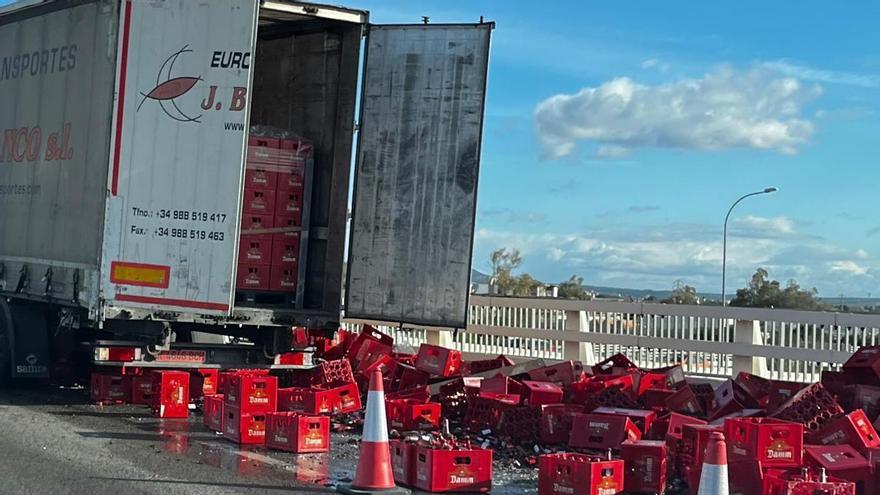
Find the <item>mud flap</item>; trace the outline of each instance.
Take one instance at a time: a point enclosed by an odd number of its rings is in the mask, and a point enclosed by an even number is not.
[[[48,328],[45,310],[26,303],[10,303],[7,308],[11,311],[12,328],[8,336],[12,353],[11,359],[12,363],[11,370],[12,378],[49,378],[50,353]]]

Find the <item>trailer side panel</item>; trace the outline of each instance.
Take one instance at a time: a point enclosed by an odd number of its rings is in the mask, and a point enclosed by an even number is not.
[[[98,297],[95,291],[83,290],[83,286],[98,266],[103,220],[116,49],[117,2],[100,1],[49,10],[33,9],[33,15],[14,13],[0,18],[0,214],[0,289],[41,297],[47,295],[66,300]]]

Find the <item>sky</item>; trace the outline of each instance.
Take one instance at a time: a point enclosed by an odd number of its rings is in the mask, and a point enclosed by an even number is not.
[[[773,278],[816,288],[826,297],[880,295],[880,220],[874,206],[880,175],[876,155],[880,123],[877,112],[880,101],[879,3],[854,2],[839,10],[825,2],[541,2],[384,2],[350,2],[370,10],[372,23],[418,22],[423,14],[435,22],[472,22],[483,16],[498,23],[492,39],[490,75],[480,176],[474,268],[489,272],[488,254],[496,248],[518,248],[524,256],[523,270],[544,281],[557,282],[579,274],[587,284],[635,288],[669,289],[677,279],[708,293],[721,293],[722,227],[726,211],[739,196],[774,185],[779,192],[747,198],[733,211],[728,226],[728,292],[744,286],[757,267],[765,267]]]
[[[475,22],[482,16],[497,23],[492,42],[475,239],[474,269],[489,272],[489,253],[498,248],[518,248],[524,256],[523,270],[546,282],[558,282],[576,274],[592,285],[669,290],[677,279],[708,293],[721,292],[722,226],[727,209],[741,195],[773,185],[779,192],[747,198],[733,211],[728,227],[728,293],[744,285],[758,266],[768,269],[772,278],[817,288],[823,297],[880,295],[880,218],[874,214],[880,171],[875,159],[880,125],[879,4],[865,1],[848,2],[845,9],[819,1],[739,2],[570,2],[349,0],[332,2],[369,10],[374,23],[420,22],[424,14],[434,22]]]

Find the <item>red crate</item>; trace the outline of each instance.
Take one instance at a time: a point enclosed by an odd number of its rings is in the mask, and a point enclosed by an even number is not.
[[[288,234],[273,234],[272,239],[272,255],[271,262],[273,266],[297,266],[300,253],[300,237],[299,232],[295,232]]]
[[[651,428],[653,423],[656,418],[656,413],[653,411],[647,410],[605,407],[598,407],[591,412],[594,414],[604,414],[618,416],[626,416],[632,421],[641,432],[648,432]]]
[[[831,394],[827,392],[819,382],[799,391],[772,415],[773,417],[804,424],[805,431],[816,431],[822,428],[834,417],[843,414],[843,410]]]
[[[677,364],[671,366],[649,370],[650,372],[657,373],[663,373],[666,377],[666,387],[669,388],[676,389],[681,385],[686,384],[686,380],[682,366]]]
[[[218,384],[219,370],[208,368],[200,368],[190,372],[190,399],[193,400],[207,395],[216,394]]]
[[[239,263],[238,266],[236,281],[236,290],[251,290],[262,291],[269,290],[270,282],[270,265],[250,263]]]
[[[239,266],[247,264],[254,264],[267,265],[272,262],[272,255],[273,239],[272,234],[249,234],[240,236],[239,253]]]
[[[539,438],[542,443],[551,444],[565,444],[568,442],[572,426],[574,415],[582,412],[583,406],[572,404],[550,404],[541,406],[541,416],[539,430]]]
[[[849,384],[862,384],[880,386],[880,345],[873,346],[864,346],[857,350],[844,364],[842,368],[846,382]]]
[[[703,415],[705,411],[701,402],[690,386],[684,386],[675,393],[666,399],[666,407],[671,411],[691,415]]]
[[[443,347],[422,343],[420,347],[415,363],[416,368],[429,374],[446,377],[458,375],[462,365],[461,352]]]
[[[763,490],[764,477],[765,469],[760,462],[752,460],[744,460],[728,461],[728,476],[731,493],[752,494],[761,494]]]
[[[266,446],[278,450],[296,453],[309,453],[328,452],[330,443],[330,422],[328,416],[311,416],[293,412],[269,412],[266,416]]]
[[[636,389],[637,395],[640,397],[646,394],[649,390],[658,389],[664,389],[667,385],[667,376],[662,373],[645,372],[647,373],[641,373],[636,375],[635,381],[637,381]]]
[[[857,409],[862,409],[867,417],[872,418],[877,418],[880,414],[880,387],[876,387],[867,385],[850,385],[842,387],[839,394],[838,400],[845,411],[853,411]]]
[[[619,353],[608,358],[593,366],[592,370],[595,375],[604,374],[611,374],[615,368],[626,370],[635,370],[639,367],[623,354]]]
[[[415,482],[416,461],[416,456],[415,452],[417,448],[416,444],[406,442],[399,440],[390,440],[392,474],[396,483],[402,485],[412,486]]]
[[[739,372],[733,381],[753,399],[760,406],[766,407],[770,389],[770,380],[747,372]]]
[[[278,166],[265,163],[261,163],[256,161],[249,161],[246,165],[244,184],[245,188],[265,190],[275,192],[277,188],[278,170]]]
[[[111,404],[124,404],[130,401],[131,395],[131,382],[130,378],[121,374],[102,373],[94,372],[91,376],[90,396],[93,403],[106,405]]]
[[[313,414],[347,413],[359,411],[362,407],[357,383],[349,383],[337,387],[319,386],[308,388],[299,388],[295,387],[283,389],[279,389],[279,410],[286,411],[295,411]]]
[[[272,265],[270,269],[270,277],[269,290],[280,292],[295,292],[298,284],[298,265],[286,265],[282,266]]]
[[[339,359],[324,362],[313,367],[310,371],[310,381],[309,385],[316,385],[323,384],[336,385],[355,382],[355,378],[349,361],[345,359]]]
[[[292,189],[283,192],[279,192],[276,197],[274,207],[274,214],[278,217],[283,217],[291,219],[296,222],[296,226],[301,226],[303,210],[303,189]]]
[[[574,361],[568,360],[552,365],[528,371],[527,374],[529,379],[535,381],[556,383],[566,387],[581,380],[584,375],[584,369],[583,364],[579,361]]]
[[[463,422],[466,427],[473,431],[480,431],[487,427],[497,429],[501,421],[503,414],[508,410],[518,405],[519,396],[507,396],[490,397],[480,396],[468,400]]]
[[[771,380],[768,397],[767,409],[768,413],[773,413],[793,397],[801,390],[807,386],[806,383]]]
[[[723,433],[723,426],[709,425],[685,424],[682,429],[682,435],[681,456],[699,473],[702,466],[705,450],[709,440],[710,435],[714,432],[719,432]]]
[[[624,485],[628,493],[641,493],[653,495],[662,495],[666,490],[667,460],[667,447],[664,441],[639,440],[637,441],[625,441],[621,447],[621,456],[626,467]]]
[[[406,430],[404,431],[417,430],[433,430],[438,429],[441,412],[441,407],[440,403],[425,402],[414,399],[396,399],[392,400],[386,400],[386,413],[389,429]]]
[[[443,493],[448,492],[477,492],[486,493],[492,490],[492,463],[493,451],[486,449],[470,449],[452,450],[434,449],[422,446],[417,446],[415,452],[415,475],[414,486],[419,489],[431,492]]]
[[[880,448],[880,438],[864,411],[858,409],[848,414],[831,420],[820,430],[810,434],[810,442],[825,445],[839,445],[844,444],[849,445],[864,455],[872,448]]]
[[[731,402],[736,402],[742,405],[739,409],[746,408],[754,408],[759,407],[758,399],[753,397],[741,386],[733,380],[728,379],[714,390],[716,410],[724,408]]]
[[[219,432],[223,432],[224,410],[224,396],[221,394],[214,394],[212,395],[205,395],[202,406],[203,418],[204,426],[212,430]]]
[[[243,212],[247,214],[254,214],[277,215],[276,210],[276,197],[274,192],[260,189],[244,188]]]
[[[666,409],[666,400],[677,392],[673,389],[657,388],[650,388],[640,397],[645,407],[660,409]]]
[[[393,351],[393,339],[389,336],[385,335],[369,326],[365,325],[360,333],[353,340],[347,352],[347,356],[351,362],[352,368],[357,371],[361,371],[377,360],[383,355],[391,355]]]
[[[229,384],[234,376],[242,374],[250,375],[263,376],[269,375],[269,369],[231,369],[229,370],[218,372],[218,377],[217,394],[226,394]]]
[[[502,394],[521,395],[525,393],[525,388],[522,383],[504,374],[499,373],[483,379],[480,383],[480,393]]]
[[[277,378],[273,376],[262,376],[246,374],[237,374],[231,378],[225,393],[225,399],[228,406],[239,408],[246,413],[263,413],[277,410]]]
[[[621,415],[583,414],[575,414],[573,418],[572,427],[568,445],[572,447],[604,450],[610,448],[617,449],[624,440],[641,440],[641,432],[628,417]]]
[[[763,467],[799,467],[802,463],[802,452],[804,440],[804,428],[802,424],[768,418],[736,418],[726,420],[724,424],[724,430],[730,462],[748,460],[760,462]]]
[[[707,425],[706,421],[696,418],[673,412],[654,422],[652,431],[656,432],[651,435],[658,439],[666,439],[668,444],[671,440],[681,440],[684,426],[688,424],[699,425]]]
[[[868,460],[849,445],[831,445],[825,446],[807,445],[804,450],[805,464],[816,469],[824,468],[827,474],[856,484],[857,493],[861,495],[868,495],[867,489],[872,486],[872,479],[871,466]]]
[[[297,190],[303,190],[305,182],[304,175],[304,163],[301,161],[298,163],[283,165],[278,169],[277,178],[277,192],[282,193]]]
[[[150,405],[152,401],[152,378],[151,374],[144,374],[140,375],[131,375],[129,379],[131,384],[131,404],[144,405]]]
[[[499,355],[498,357],[490,359],[462,362],[462,375],[471,375],[515,365],[516,364],[504,355]]]
[[[281,141],[277,138],[251,135],[248,139],[247,154],[247,160],[262,163],[277,163],[280,155],[280,149]]]
[[[292,165],[301,167],[305,160],[311,158],[314,152],[313,144],[308,141],[300,139],[289,139],[285,138],[280,140],[279,146],[280,150],[280,163],[283,165]]]
[[[237,407],[232,407],[228,403],[224,405],[223,437],[243,445],[264,444],[266,440],[266,424],[267,412],[262,412],[251,413],[243,411]]]
[[[153,391],[151,407],[153,414],[161,418],[187,418],[189,409],[189,373],[182,371],[161,370],[152,372],[153,378]]]
[[[584,454],[568,453],[541,455],[538,460],[539,469],[538,482],[538,492],[542,495],[615,495],[623,491],[625,486],[625,477],[624,460],[609,460]]]
[[[522,404],[536,406],[540,405],[561,403],[563,399],[563,392],[561,388],[554,383],[525,380],[522,382],[524,390],[522,394]]]
[[[274,225],[274,215],[258,214],[248,214],[244,213],[241,218],[241,223],[242,235],[248,235],[252,233],[248,231],[256,231],[252,234],[259,234],[258,230],[272,228]]]
[[[842,391],[843,387],[847,385],[845,373],[843,371],[823,370],[821,374],[821,378],[820,383],[831,393],[835,395],[839,394]]]
[[[302,215],[298,214],[294,214],[292,215],[279,215],[274,217],[275,232],[279,235],[290,237],[294,237],[299,239],[302,228]]]
[[[395,368],[399,374],[397,380],[397,390],[404,390],[413,388],[426,386],[431,376],[426,372],[417,369],[411,366],[403,364],[398,364]]]
[[[826,482],[821,482],[816,474],[809,471],[805,474],[799,471],[789,472],[778,470],[769,470],[764,478],[763,495],[856,495],[856,488],[854,483],[833,477],[827,477]]]

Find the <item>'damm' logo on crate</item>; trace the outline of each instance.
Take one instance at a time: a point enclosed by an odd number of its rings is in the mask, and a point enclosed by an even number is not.
[[[794,450],[792,446],[784,440],[780,438],[777,438],[768,446],[766,454],[768,459],[781,460],[789,460],[794,458]]]

